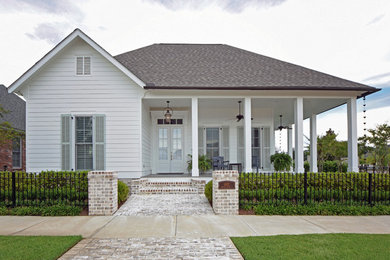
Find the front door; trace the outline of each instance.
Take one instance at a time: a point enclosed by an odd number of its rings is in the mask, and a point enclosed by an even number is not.
[[[178,126],[173,126],[165,125],[158,128],[158,173],[183,173],[184,171],[183,141],[183,128]]]

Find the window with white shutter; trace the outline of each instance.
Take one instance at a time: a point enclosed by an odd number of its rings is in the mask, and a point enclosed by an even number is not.
[[[71,115],[62,115],[61,118],[61,166],[62,170],[71,170],[71,119]]]
[[[76,75],[91,75],[91,57],[87,56],[80,56],[76,57]]]

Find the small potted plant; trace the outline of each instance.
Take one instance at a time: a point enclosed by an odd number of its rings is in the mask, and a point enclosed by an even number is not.
[[[292,159],[288,154],[284,153],[277,153],[271,156],[271,163],[273,163],[274,168],[277,172],[284,171],[289,171],[291,167],[292,163]]]
[[[212,167],[212,163],[211,159],[210,159],[205,155],[200,155],[198,158],[198,167],[200,171],[202,174],[207,171],[211,169]],[[187,170],[190,172],[192,169],[192,155],[190,154],[188,154],[189,159],[187,162]]]

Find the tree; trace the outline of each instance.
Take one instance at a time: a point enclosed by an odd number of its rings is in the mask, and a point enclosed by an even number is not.
[[[12,142],[9,141],[12,140],[16,138],[16,137],[20,137],[24,135],[23,133],[13,128],[11,124],[9,122],[5,121],[0,123],[0,146],[2,146],[7,145],[12,146]],[[0,119],[4,118],[5,114],[11,112],[3,108],[1,104],[0,105]]]
[[[326,133],[326,134],[317,138],[317,151],[318,163],[321,170],[325,161],[333,161],[337,160],[340,161],[342,157],[347,157],[348,155],[347,142],[345,141],[339,141],[335,138],[337,138],[337,134],[331,129],[329,129]]]
[[[375,129],[369,129],[367,130],[369,134],[359,139],[361,144],[361,152],[370,152],[373,157],[373,163],[377,165],[382,167],[389,166],[390,142],[390,125],[386,124],[377,125]],[[370,146],[366,145],[369,144]]]

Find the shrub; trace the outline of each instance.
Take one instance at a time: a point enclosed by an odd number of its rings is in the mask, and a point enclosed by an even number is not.
[[[271,156],[271,163],[273,163],[275,171],[289,171],[291,167],[292,161],[292,159],[288,154],[284,153],[276,153]]]
[[[204,192],[206,197],[211,204],[212,202],[213,189],[212,186],[213,186],[212,181],[209,181],[205,186],[205,192]]]
[[[29,206],[17,207],[8,209],[4,207],[0,207],[0,215],[7,215],[28,216],[75,216],[80,215],[80,213],[82,209],[81,207],[64,205],[55,205],[53,206]]]
[[[338,163],[335,161],[325,161],[323,164],[323,171],[326,172],[337,172],[338,170]]]
[[[369,206],[353,205],[346,206],[346,205],[331,203],[310,203],[306,205],[295,205],[289,202],[284,202],[276,204],[276,203],[266,205],[260,205],[255,207],[255,213],[258,215],[390,215],[390,206],[384,205]]]
[[[304,170],[305,172],[309,172],[310,170],[310,165],[308,161],[305,161],[304,164]]]
[[[205,155],[199,155],[198,160],[198,167],[201,172],[202,173],[203,173],[211,169],[212,167],[212,163],[211,159],[210,159]],[[190,154],[188,154],[189,159],[187,162],[187,170],[190,172],[192,169],[192,155]]]
[[[127,197],[128,197],[129,189],[127,185],[121,181],[118,180],[118,204],[120,204],[125,201],[126,201]]]

